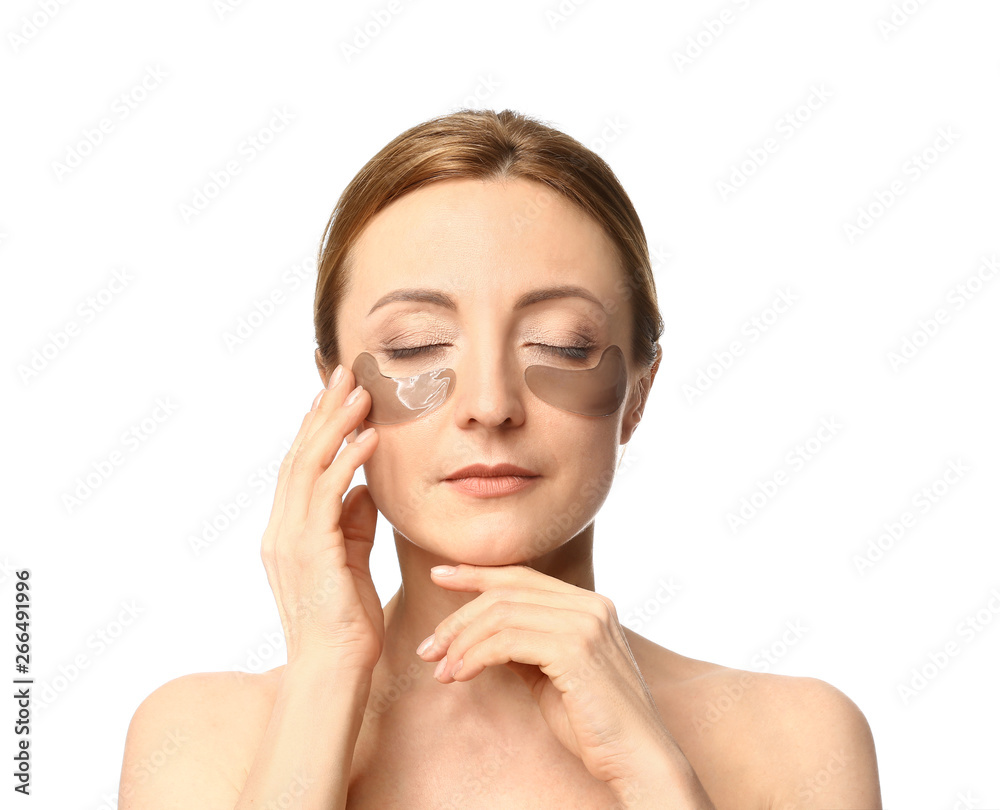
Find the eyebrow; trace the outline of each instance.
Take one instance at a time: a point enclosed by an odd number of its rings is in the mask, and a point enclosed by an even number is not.
[[[381,307],[396,302],[419,302],[437,305],[454,311],[458,309],[455,300],[444,291],[424,288],[407,288],[393,291],[380,298],[369,311],[368,317]],[[606,312],[607,310],[597,297],[586,289],[575,285],[559,285],[530,291],[521,296],[514,304],[515,311],[546,300],[571,297],[578,297],[592,302]]]

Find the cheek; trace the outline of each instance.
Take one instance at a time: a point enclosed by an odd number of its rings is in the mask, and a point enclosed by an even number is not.
[[[567,503],[572,502],[585,513],[593,516],[605,499],[613,482],[617,460],[619,433],[615,418],[610,417],[599,421],[595,418],[568,427],[564,422],[560,433],[549,433],[546,450],[551,457],[552,472],[555,477],[553,484],[559,489],[552,495]]]
[[[463,447],[457,439],[441,440],[441,430],[430,425],[413,423],[395,426],[374,426],[379,433],[379,445],[375,453],[364,465],[365,480],[379,510],[390,524],[399,527],[427,515],[436,488],[448,472],[482,459],[469,457],[472,448]]]
[[[567,471],[572,470],[575,481],[588,502],[598,500],[594,512],[603,503],[614,480],[615,468],[618,463],[618,431],[612,418],[597,428],[577,435],[566,463]]]
[[[603,417],[578,417],[569,422],[563,420],[546,431],[547,444],[559,453],[559,472],[565,474],[572,464],[581,474],[595,471],[599,468],[607,465],[614,466],[620,432],[620,426],[615,416]]]

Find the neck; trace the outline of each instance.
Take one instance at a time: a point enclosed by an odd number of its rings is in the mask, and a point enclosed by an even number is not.
[[[429,573],[431,566],[456,563],[420,548],[393,529],[402,580],[400,588],[385,607],[385,635],[383,653],[377,668],[385,678],[394,679],[406,672],[415,682],[412,689],[439,697],[461,710],[471,705],[496,707],[502,705],[503,695],[508,694],[521,701],[527,694],[524,683],[516,673],[504,666],[490,666],[469,682],[442,684],[432,677],[438,661],[426,662],[414,652],[420,643],[432,633],[440,622],[464,605],[480,596],[480,592],[461,592],[448,590],[435,584]],[[591,591],[595,589],[593,562],[593,543],[594,525],[592,521],[583,531],[556,549],[522,564],[565,582]]]

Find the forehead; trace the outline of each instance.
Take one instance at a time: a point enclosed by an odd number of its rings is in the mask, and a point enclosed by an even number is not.
[[[417,286],[447,289],[458,299],[514,300],[530,288],[544,284],[573,284],[589,288],[603,301],[612,298],[621,272],[615,248],[599,224],[569,200],[541,183],[523,179],[501,182],[464,178],[431,183],[398,199],[377,214],[361,233],[353,252],[350,290],[343,304],[363,317],[376,299],[392,289]]]

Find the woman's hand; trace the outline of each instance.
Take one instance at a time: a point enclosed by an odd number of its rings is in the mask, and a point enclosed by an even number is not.
[[[630,651],[613,603],[607,598],[521,565],[491,566],[458,565],[453,574],[441,576],[432,569],[433,582],[453,591],[481,591],[480,595],[443,620],[436,628],[431,645],[419,654],[426,661],[442,659],[434,676],[443,682],[472,680],[488,666],[504,664],[519,674],[530,689],[546,722],[563,745],[581,759],[591,774],[625,794],[641,769],[653,770],[650,782],[664,789],[658,794],[692,799],[690,806],[711,807],[688,761],[663,724],[656,705]]]
[[[356,469],[371,457],[379,442],[374,430],[362,441],[349,442],[340,450],[345,438],[358,426],[371,407],[370,395],[363,388],[353,402],[345,402],[356,385],[351,369],[343,368],[340,380],[331,377],[330,387],[320,393],[307,413],[279,471],[273,508],[261,545],[261,557],[277,604],[287,646],[289,664],[308,658],[319,658],[340,669],[372,671],[381,654],[384,638],[384,614],[370,574],[369,561],[378,512],[366,486],[358,485],[343,499]]]

